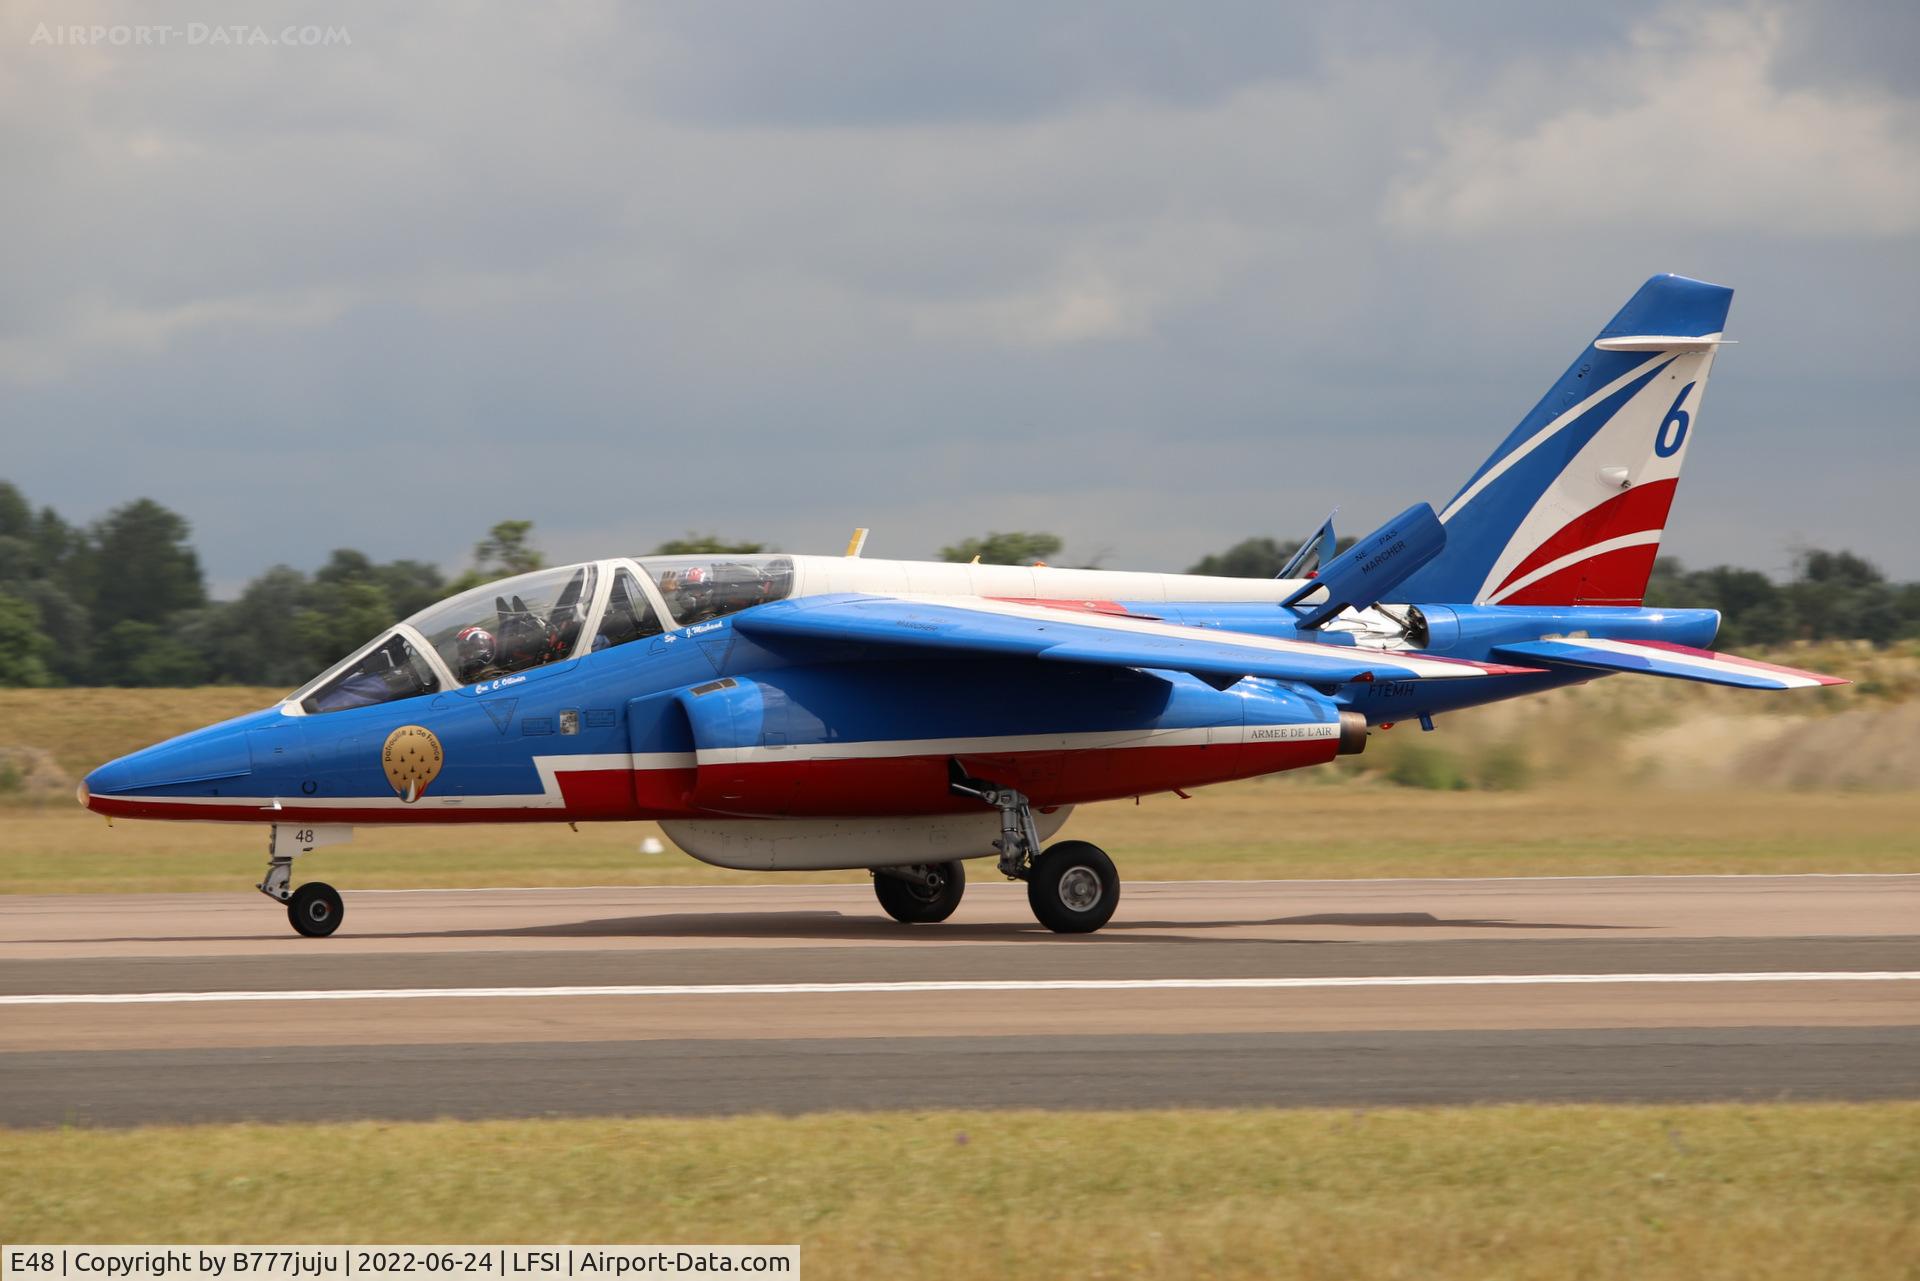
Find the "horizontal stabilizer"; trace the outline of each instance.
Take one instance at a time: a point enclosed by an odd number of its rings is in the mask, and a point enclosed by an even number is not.
[[[1518,662],[1554,666],[1572,666],[1608,672],[1637,673],[1737,687],[1775,690],[1848,684],[1844,679],[1718,652],[1655,641],[1624,641],[1582,638],[1529,641],[1496,646],[1493,655]]]
[[[1676,335],[1634,335],[1598,338],[1593,344],[1596,349],[1606,351],[1651,352],[1666,351],[1696,351],[1724,345],[1731,345],[1736,342],[1716,334],[1696,336]]]
[[[1375,679],[1394,680],[1476,677],[1534,670],[1412,653],[1361,650],[1354,647],[1182,626],[1143,618],[1086,612],[1071,601],[1053,605],[947,597],[836,595],[802,598],[765,605],[740,615],[734,625],[739,634],[762,643],[794,642],[850,660],[875,646],[975,658],[1023,658],[1094,665],[1182,671],[1207,679],[1252,676],[1326,684]]]
[[[1304,629],[1316,629],[1347,608],[1365,609],[1383,600],[1388,592],[1441,552],[1447,541],[1447,532],[1428,503],[1417,503],[1322,566],[1316,577],[1291,594],[1282,604],[1290,606],[1305,602],[1310,608],[1298,625]]]

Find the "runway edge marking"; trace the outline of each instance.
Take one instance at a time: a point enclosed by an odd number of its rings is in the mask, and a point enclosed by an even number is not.
[[[517,999],[563,997],[637,997],[813,995],[882,995],[895,993],[1204,990],[1257,990],[1654,984],[1920,982],[1920,971],[1760,972],[1626,974],[1455,975],[1239,978],[992,980],[580,986],[147,992],[143,993],[18,994],[0,996],[0,1007],[438,999]]]

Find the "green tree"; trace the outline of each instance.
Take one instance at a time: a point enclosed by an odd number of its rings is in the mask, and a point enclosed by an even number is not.
[[[1208,555],[1187,570],[1190,574],[1216,576],[1273,579],[1277,577],[1302,544],[1300,540],[1278,540],[1268,537],[1257,536],[1248,538],[1222,552]],[[1346,551],[1357,539],[1348,537],[1336,539],[1336,554]]]
[[[442,598],[446,593],[446,580],[438,568],[425,562],[410,560],[376,563],[363,553],[350,549],[335,549],[327,562],[313,575],[315,584],[330,586],[372,586],[382,590],[390,603],[396,620],[410,615]]]
[[[76,559],[85,550],[85,539],[82,532],[66,522],[50,507],[43,507],[34,519],[31,536],[36,550],[36,565],[41,576],[54,577],[69,573]],[[77,591],[73,582],[62,584],[71,592]]]
[[[474,549],[474,570],[489,579],[522,574],[541,568],[545,563],[543,555],[531,545],[530,540],[534,522],[530,520],[507,520],[496,523]]]
[[[664,555],[754,554],[767,550],[766,544],[759,542],[726,540],[713,533],[702,535],[690,531],[684,538],[666,540],[653,549],[652,555]]]
[[[5,585],[4,590],[32,605],[37,612],[41,634],[49,644],[43,658],[56,680],[60,684],[86,684],[91,678],[94,647],[93,627],[86,610],[54,579],[38,578]]]
[[[1729,647],[1777,644],[1796,635],[1791,604],[1778,584],[1760,572],[1723,565],[1704,570],[1688,571],[1678,559],[1662,556],[1655,561],[1645,596],[1646,605],[1686,608],[1712,608],[1723,616],[1716,643]]]
[[[981,538],[968,538],[955,545],[941,548],[939,555],[944,562],[966,563],[978,559],[982,564],[1029,565],[1056,555],[1064,545],[1058,536],[1044,532],[1002,532],[994,531]]]
[[[1187,570],[1188,574],[1271,579],[1277,577],[1288,560],[1300,548],[1299,540],[1277,541],[1269,537],[1250,537],[1222,552],[1208,555]]]
[[[33,533],[33,516],[31,508],[21,491],[11,482],[0,480],[0,537],[7,537],[31,540]]]
[[[378,583],[364,581],[347,583],[317,582],[310,585],[294,620],[294,633],[309,676],[327,668],[396,622],[393,607],[384,589]]]
[[[473,565],[445,586],[445,594],[455,594],[502,578],[532,571],[545,565],[544,556],[530,544],[534,521],[526,520],[510,520],[496,523],[489,531],[488,535],[475,545]]]
[[[411,616],[449,594],[447,581],[439,568],[429,563],[410,559],[402,559],[374,566],[375,579],[385,591],[397,619]]]
[[[87,556],[91,569],[88,602],[95,628],[104,634],[126,619],[156,625],[177,611],[201,608],[207,600],[199,559],[189,543],[190,526],[184,518],[149,499],[140,499],[114,510],[93,528]]]
[[[122,619],[100,638],[96,671],[102,678],[99,683],[125,687],[183,687],[204,683],[210,674],[205,658],[188,642],[183,624],[164,625],[135,619]]]
[[[305,574],[288,566],[276,564],[248,583],[236,600],[197,618],[197,633],[215,679],[240,683],[291,686],[301,683],[321,670],[307,648],[307,639],[301,628],[301,617],[308,604],[309,584]]]
[[[36,549],[29,538],[0,532],[0,583],[30,580],[38,576],[38,561]]]
[[[53,683],[53,674],[48,664],[52,646],[42,629],[39,612],[31,602],[0,591],[0,654],[5,656],[0,663],[0,686],[39,687]]]

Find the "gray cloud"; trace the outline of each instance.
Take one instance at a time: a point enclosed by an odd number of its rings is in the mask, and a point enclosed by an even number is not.
[[[47,48],[28,39],[54,9],[24,11],[0,35],[0,143],[18,180],[0,188],[0,216],[13,246],[0,295],[0,369],[10,478],[76,516],[149,493],[194,519],[215,577],[230,585],[278,558],[311,565],[335,544],[456,563],[491,520],[528,515],[559,556],[641,548],[691,527],[834,551],[854,523],[874,525],[873,554],[918,555],[985,527],[1051,527],[1110,564],[1172,569],[1248,533],[1305,531],[1336,501],[1352,527],[1453,489],[1641,278],[1668,269],[1735,284],[1735,347],[1720,364],[1668,547],[1691,561],[1780,562],[1791,539],[1849,543],[1908,575],[1920,562],[1892,477],[1912,475],[1916,272],[1910,86],[1883,46],[1912,39],[1912,24],[1884,16],[1875,46],[1802,40],[1812,10],[1649,5],[1571,15],[1522,4],[1440,16],[1424,5],[963,8],[935,20],[887,5],[583,7],[479,22],[452,7],[291,9],[286,19],[346,26],[353,43],[338,48]],[[1687,147],[1661,144],[1662,115],[1700,101],[1706,130]],[[89,15],[101,23],[161,21],[131,4]],[[223,21],[213,5],[176,20]]]

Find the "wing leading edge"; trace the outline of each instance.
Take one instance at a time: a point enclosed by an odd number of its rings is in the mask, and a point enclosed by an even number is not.
[[[867,645],[981,656],[1023,657],[1050,661],[1184,671],[1221,687],[1247,675],[1324,684],[1370,679],[1435,679],[1523,673],[1540,669],[1439,658],[1424,654],[1360,650],[1353,647],[1215,631],[1084,609],[1076,602],[1060,602],[1058,606],[978,599],[835,595],[803,598],[763,606],[738,616],[735,630],[756,640],[799,640],[818,644]]]

